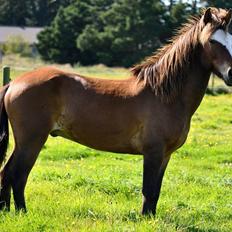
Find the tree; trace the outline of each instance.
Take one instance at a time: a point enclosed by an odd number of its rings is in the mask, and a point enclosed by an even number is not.
[[[23,26],[42,26],[49,25],[56,15],[58,10],[61,6],[65,7],[74,1],[72,0],[6,0],[0,0],[0,24],[4,25]]]
[[[60,8],[57,15],[51,25],[41,32],[38,36],[39,43],[37,45],[38,50],[44,60],[51,60],[55,62],[62,63],[70,63],[72,64],[78,60],[79,51],[76,47],[75,40],[78,32],[80,32],[83,28],[83,18],[80,17],[80,13],[77,8],[66,7],[66,9]]]
[[[99,28],[95,26],[87,27],[77,39],[77,45],[80,50],[85,51],[95,51],[97,61],[112,66],[118,65],[129,66],[137,62],[153,51],[161,44],[159,37],[165,30],[165,23],[162,16],[165,14],[165,8],[161,1],[147,1],[149,0],[141,1],[118,0],[114,2],[107,11],[101,13],[100,17],[102,21],[103,28]]]
[[[232,1],[226,0],[201,0],[200,2],[204,4],[208,7],[212,6],[215,7],[220,8],[224,8],[228,9],[232,8]]]
[[[171,1],[172,7],[165,5],[163,1],[159,0],[89,0],[83,1],[79,0],[75,0],[72,4],[59,10],[57,15],[50,25],[38,36],[39,41],[38,48],[42,58],[60,63],[69,63],[73,64],[79,62],[84,65],[88,64],[103,63],[110,66],[130,66],[138,62],[161,46],[174,32],[179,25],[186,20],[187,16],[191,13],[192,5],[178,1]]]
[[[81,34],[84,30],[87,25],[93,25],[101,29],[101,20],[99,20],[99,15],[101,11],[106,10],[108,4],[112,4],[111,0],[106,1],[100,0],[89,0],[85,1],[77,0],[72,4],[59,10],[57,15],[49,27],[48,27],[38,35],[39,42],[37,46],[40,53],[43,59],[47,60],[51,60],[55,62],[62,63],[69,63],[73,64],[79,62],[83,64],[91,64],[95,62],[94,56],[93,52],[86,50],[80,50],[76,45],[76,40]]]
[[[81,34],[87,24],[97,23],[96,12],[98,7],[92,7],[91,0],[82,1],[80,0],[76,0],[74,3],[64,8],[61,8],[53,21],[50,26],[45,28],[38,36],[39,42],[37,46],[40,53],[43,59],[47,60],[51,60],[55,62],[62,63],[69,63],[73,64],[82,60],[83,60],[82,64],[88,64],[88,61],[84,62],[86,56],[84,51],[81,53],[80,49],[76,45],[76,41],[77,37]]]
[[[60,7],[65,7],[72,3],[74,1],[72,0],[28,0],[28,14],[29,16],[27,21],[27,25],[36,26],[42,26],[49,25],[51,22],[55,17]]]
[[[12,25],[25,26],[26,24],[27,19],[28,15],[27,8],[27,0],[19,0],[21,1],[15,0],[7,0],[9,1],[4,0],[0,0],[0,24],[3,25]]]

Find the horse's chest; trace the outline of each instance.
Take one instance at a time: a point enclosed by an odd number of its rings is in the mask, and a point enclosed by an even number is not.
[[[184,144],[187,138],[190,126],[189,122],[183,122],[181,123],[176,123],[178,124],[173,123],[171,127],[170,125],[170,131],[168,132],[167,139],[167,144],[166,149],[168,152],[172,152],[179,148],[180,147]]]

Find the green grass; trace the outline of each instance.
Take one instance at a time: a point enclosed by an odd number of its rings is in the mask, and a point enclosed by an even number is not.
[[[23,58],[16,55],[8,55],[4,57],[3,62],[0,66],[0,76],[2,76],[2,67],[5,66],[10,66],[11,70],[11,79],[13,79],[18,76],[28,71],[47,65],[54,66],[60,69],[68,71],[75,72],[79,74],[88,76],[92,77],[103,78],[107,78],[120,79],[128,77],[130,74],[128,69],[117,67],[119,68],[110,68],[100,64],[101,65],[89,66],[81,66],[77,65],[74,67],[72,67],[68,64],[62,65],[46,63],[42,62],[39,58],[35,59]]]
[[[28,210],[28,214],[15,213],[13,203],[11,207],[11,212],[0,212],[0,232],[19,231],[117,231],[180,231],[199,232],[208,231],[213,232],[232,231],[232,126],[232,95],[206,96],[197,112],[193,118],[190,133],[186,144],[173,155],[166,172],[155,218],[142,217],[139,213],[142,201],[141,189],[142,179],[142,157],[138,156],[114,154],[92,150],[78,144],[59,138],[49,138],[42,151],[30,175],[26,190],[26,198]],[[110,76],[109,72],[120,78],[124,76],[127,71],[123,69],[109,69],[105,67],[98,66],[99,70],[94,75]],[[82,67],[83,73],[93,73],[96,67],[86,69]],[[12,151],[12,135],[10,149]]]

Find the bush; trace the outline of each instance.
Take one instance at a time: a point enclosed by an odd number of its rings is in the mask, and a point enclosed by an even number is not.
[[[32,54],[31,48],[29,43],[21,36],[10,36],[6,42],[4,43],[6,44],[1,45],[1,48],[0,48],[3,52],[5,54],[19,54],[23,56],[31,56]]]
[[[150,54],[166,39],[165,35],[171,30],[167,29],[167,23],[165,11],[166,7],[160,0],[153,1],[105,0],[88,0],[84,1],[76,0],[65,8],[60,8],[56,16],[50,26],[46,27],[38,36],[38,42],[37,47],[42,59],[60,63],[68,63],[72,64],[79,63],[83,65],[89,65],[101,63],[110,66],[123,66],[127,67],[138,62]],[[163,37],[162,42],[159,37]]]

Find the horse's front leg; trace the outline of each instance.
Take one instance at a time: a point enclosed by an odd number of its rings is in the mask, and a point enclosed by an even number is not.
[[[151,152],[144,153],[144,157],[143,178],[143,187],[142,191],[143,195],[143,199],[142,214],[151,214],[155,215],[156,211],[156,207],[158,200],[163,177],[167,164],[169,160],[170,156],[165,156],[161,149],[159,150],[154,150]]]

